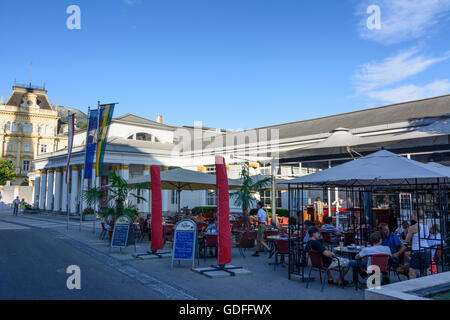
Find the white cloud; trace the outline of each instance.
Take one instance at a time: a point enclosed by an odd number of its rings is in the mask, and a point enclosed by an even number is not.
[[[356,86],[358,92],[366,92],[396,83],[416,74],[422,72],[434,64],[445,60],[449,58],[448,54],[442,57],[425,57],[417,53],[419,49],[413,48],[408,50],[387,58],[381,62],[370,63],[360,66],[355,76]]]
[[[386,44],[391,44],[421,38],[428,32],[435,31],[440,24],[448,20],[450,13],[450,0],[365,0],[362,4],[358,6],[357,14],[362,17],[359,27],[360,36],[365,39],[369,39]],[[371,5],[378,5],[381,10],[381,30],[368,30],[366,22],[369,17],[365,10]]]
[[[450,82],[447,78],[442,80],[437,80],[424,86],[409,85],[403,86],[397,88],[371,92],[367,94],[370,98],[385,102],[391,103],[395,103],[407,101],[415,100],[448,94],[450,93]]]

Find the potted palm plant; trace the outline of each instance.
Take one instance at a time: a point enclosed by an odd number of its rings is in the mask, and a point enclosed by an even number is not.
[[[138,208],[134,205],[128,204],[127,200],[130,196],[134,198],[139,200],[146,201],[143,197],[129,191],[129,187],[125,179],[119,176],[113,171],[109,174],[110,188],[109,186],[110,195],[108,201],[115,209],[115,215],[114,219],[119,216],[125,214],[129,216],[134,220],[139,214]]]
[[[95,220],[96,218],[96,213],[94,209],[104,196],[106,193],[106,191],[96,187],[92,187],[82,191],[81,197],[86,203],[88,207],[83,211],[83,220]]]
[[[254,181],[250,175],[249,164],[245,162],[242,166],[242,168],[240,176],[242,180],[242,184],[239,190],[234,192],[230,193],[230,195],[234,200],[236,204],[242,208],[243,218],[243,223],[246,228],[250,227],[249,226],[249,209],[255,200],[256,200],[255,195],[256,193],[260,193],[266,190],[271,181],[271,178],[265,178],[258,181]]]

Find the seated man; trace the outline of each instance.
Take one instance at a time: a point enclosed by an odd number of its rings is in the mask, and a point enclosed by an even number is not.
[[[389,247],[392,255],[391,259],[394,264],[399,264],[401,255],[406,251],[406,246],[403,245],[401,241],[395,233],[390,232],[389,226],[385,223],[380,223],[379,226],[379,232],[381,233],[382,237],[382,243],[381,245]]]
[[[332,224],[332,217],[327,216],[325,220],[325,224],[322,226],[321,231],[324,231],[329,233],[330,235],[330,240],[333,242],[338,242],[340,241],[340,237],[341,235],[338,229],[333,225]]]
[[[382,236],[380,232],[375,232],[370,235],[370,240],[373,246],[364,248],[360,253],[355,256],[355,260],[351,260],[349,264],[352,268],[362,269],[366,270],[371,264],[371,256],[377,254],[385,254],[390,257],[392,256],[390,248],[382,245]]]
[[[338,256],[333,253],[325,248],[320,240],[320,230],[313,226],[308,229],[309,240],[306,246],[306,251],[314,250],[318,252],[322,255],[323,265],[328,268],[332,268],[337,266],[341,266],[341,272],[339,281],[335,282],[332,276],[330,271],[328,269],[327,275],[329,285],[330,284],[336,284],[340,285],[342,284],[347,285],[348,281],[343,279],[347,271],[348,270],[344,270],[349,267],[349,260]]]

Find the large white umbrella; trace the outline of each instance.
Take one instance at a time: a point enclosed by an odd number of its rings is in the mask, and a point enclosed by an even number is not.
[[[313,174],[290,180],[285,180],[281,183],[288,184],[328,184],[346,186],[407,184],[414,184],[416,181],[420,183],[427,183],[436,182],[437,179],[447,179],[449,176],[443,168],[435,168],[434,165],[424,164],[403,157],[385,150],[382,150],[360,158]]]
[[[180,211],[180,193],[184,190],[190,191],[201,190],[211,190],[216,189],[216,175],[180,168],[161,172],[161,181],[162,189],[171,190],[176,190],[178,194],[178,211]],[[150,175],[146,175],[130,179],[127,182],[130,187],[137,187],[151,189],[151,179]],[[231,179],[229,179],[229,188],[233,190],[238,189],[241,185],[239,181]]]

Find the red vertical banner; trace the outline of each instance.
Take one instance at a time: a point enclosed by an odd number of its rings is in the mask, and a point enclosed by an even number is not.
[[[107,207],[108,205],[108,176],[104,176],[100,178],[101,184],[101,190],[104,191],[105,191],[105,193],[101,199],[100,203],[101,207]]]
[[[216,182],[218,202],[217,218],[218,217],[218,264],[223,265],[231,263],[232,259],[232,248],[231,233],[229,219],[230,211],[228,179],[226,169],[225,159],[220,156],[216,156],[215,160],[216,172]]]
[[[161,189],[160,170],[160,166],[151,166],[151,182],[152,204],[151,229],[151,250],[158,250],[163,249],[163,236],[162,213],[162,196]]]

